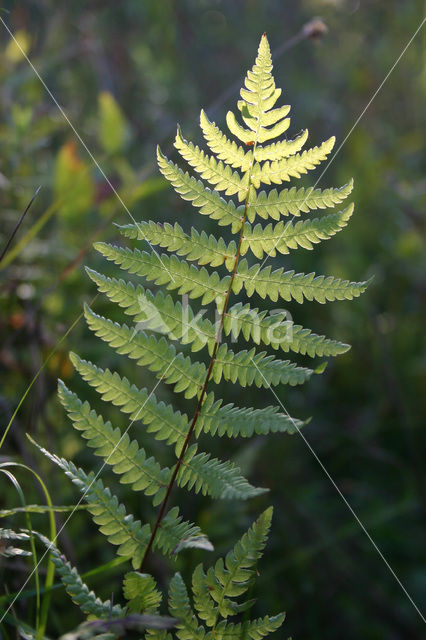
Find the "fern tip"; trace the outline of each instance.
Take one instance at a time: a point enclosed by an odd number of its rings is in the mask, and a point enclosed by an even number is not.
[[[108,246],[107,243],[99,241],[100,242],[97,242],[93,243],[93,248],[97,251],[101,253],[104,248]]]
[[[88,303],[84,302],[84,315],[86,319],[94,317],[96,315],[91,308]]]
[[[98,275],[98,272],[91,268],[86,265],[84,267],[87,274],[92,280],[94,280],[94,276]]]
[[[70,351],[69,353],[69,357],[74,367],[76,367],[78,362],[80,361],[80,359],[78,355],[74,352]]]

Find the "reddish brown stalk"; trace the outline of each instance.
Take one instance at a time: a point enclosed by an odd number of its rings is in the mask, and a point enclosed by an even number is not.
[[[250,190],[250,185],[245,202],[241,228],[235,260],[230,282],[225,299],[223,308],[220,319],[210,363],[193,418],[184,442],[181,452],[174,469],[163,501],[156,521],[154,526],[140,566],[141,572],[150,552],[158,530],[164,515],[170,495],[174,485],[195,428],[202,406],[206,393],[208,384],[210,380],[218,348],[220,343],[224,320],[228,305],[233,283],[235,276],[239,260],[244,229],[247,216],[248,201]]]

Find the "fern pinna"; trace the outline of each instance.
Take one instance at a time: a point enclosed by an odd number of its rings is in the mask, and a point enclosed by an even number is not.
[[[202,433],[231,437],[278,432],[293,433],[304,424],[272,406],[260,409],[238,407],[216,398],[211,384],[225,380],[245,386],[300,385],[309,379],[315,371],[256,349],[261,343],[277,351],[329,357],[344,353],[350,347],[289,321],[283,312],[271,315],[240,300],[231,304],[236,294],[302,303],[305,299],[321,303],[358,297],[368,284],[263,265],[267,259],[326,240],[345,227],[353,211],[352,203],[337,212],[297,219],[313,210],[330,209],[344,201],[352,191],[352,181],[339,188],[274,188],[266,192],[261,186],[279,185],[308,172],[326,159],[334,144],[334,137],[315,147],[301,151],[309,135],[306,130],[292,140],[278,139],[288,130],[290,106],[274,107],[282,91],[275,86],[268,40],[263,35],[254,66],[248,72],[238,102],[239,118],[229,110],[226,120],[232,141],[201,111],[201,128],[210,153],[187,141],[178,127],[175,143],[178,152],[200,179],[181,169],[158,150],[159,169],[181,197],[227,230],[229,239],[167,223],[143,222],[120,227],[126,238],[143,242],[139,249],[96,242],[95,247],[108,260],[142,279],[136,284],[86,269],[99,290],[124,309],[136,325],[118,324],[86,307],[85,316],[90,329],[120,354],[125,354],[196,404],[191,418],[156,399],[155,392],[138,388],[119,373],[103,369],[73,353],[71,359],[80,376],[106,400],[119,408],[131,421],[141,421],[157,439],[174,446],[176,462],[172,468],[164,468],[123,430],[113,426],[60,382],[59,397],[74,425],[91,446],[133,490],[145,492],[160,509],[153,525],[138,522],[92,472],[88,474],[67,461],[47,453],[82,491],[97,524],[121,556],[130,557],[135,572],[126,575],[124,587],[128,611],[158,611],[159,601],[153,577],[141,572],[152,548],[170,556],[189,546],[211,547],[211,543],[196,525],[183,520],[177,507],[167,510],[170,493],[175,484],[216,498],[247,499],[265,491],[251,485],[231,462],[215,459],[198,449],[197,438]],[[205,637],[259,639],[280,626],[284,616],[241,622],[228,621],[251,604],[234,600],[246,592],[263,547],[272,512],[265,512],[229,555],[206,572],[200,565],[193,575],[193,606],[179,573],[170,582],[169,609],[177,620],[176,633],[180,640]],[[190,305],[185,305],[160,289],[146,289],[146,280],[215,308],[219,319],[212,321]],[[207,363],[184,354],[182,349],[208,352]],[[242,350],[231,350],[229,342],[238,338],[254,345]],[[213,267],[223,267],[225,275],[220,275]],[[155,246],[171,253],[158,253]]]

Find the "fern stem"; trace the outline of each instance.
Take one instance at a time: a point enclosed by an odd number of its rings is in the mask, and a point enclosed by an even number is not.
[[[249,176],[249,180],[246,199],[245,199],[242,223],[235,259],[234,266],[231,274],[231,278],[220,317],[218,329],[215,338],[215,342],[210,362],[205,379],[197,405],[196,409],[178,459],[169,482],[166,494],[164,498],[154,526],[147,546],[142,559],[140,570],[142,573],[146,560],[150,553],[159,527],[165,514],[165,512],[169,499],[171,493],[194,431],[205,397],[215,361],[218,348],[220,344],[224,321],[240,256],[245,224],[247,219],[247,211],[249,204],[249,196],[251,189],[251,176]]]

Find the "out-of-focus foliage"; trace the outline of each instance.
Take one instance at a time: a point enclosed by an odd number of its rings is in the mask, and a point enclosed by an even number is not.
[[[376,276],[367,293],[354,306],[342,301],[326,308],[305,304],[295,320],[324,334],[332,324],[336,336],[353,346],[307,388],[280,397],[290,414],[301,415],[307,405],[313,419],[303,432],[417,603],[425,602],[426,582],[421,506],[424,501],[424,351],[425,187],[424,170],[425,32],[421,30],[345,142],[346,137],[424,17],[424,2],[399,0],[377,3],[348,0],[255,1],[185,0],[57,3],[48,0],[5,4],[2,15],[135,219],[176,220],[188,230],[192,223],[190,209],[167,191],[155,168],[155,143],[160,140],[165,151],[179,120],[186,134],[195,140],[195,120],[200,108],[221,125],[235,96],[227,89],[240,86],[241,75],[262,32],[266,30],[274,54],[277,85],[285,87],[295,114],[295,131],[307,125],[314,144],[336,133],[339,162],[332,163],[317,185],[323,189],[354,176],[357,207],[347,231],[318,249],[278,258],[282,266],[306,272],[315,270],[345,278]],[[82,272],[82,260],[96,269],[100,262],[91,248],[92,240],[118,240],[113,222],[128,224],[130,217],[10,39],[1,23],[0,170],[1,221],[0,242],[3,247],[38,184],[43,187],[0,267],[0,410],[2,431],[36,371],[95,292]],[[278,433],[268,442],[260,437],[239,451],[238,463],[257,485],[270,487],[275,509],[274,526],[257,583],[255,612],[287,610],[286,633],[296,638],[419,638],[422,632],[421,620],[299,436],[283,439]],[[16,417],[1,452],[36,468],[42,464],[23,435],[28,430],[63,456],[85,462],[83,447],[59,407],[55,394],[57,376],[69,381],[72,371],[66,352],[77,347],[101,367],[114,366],[114,357],[93,341],[80,322],[48,361]],[[243,506],[214,505],[199,496],[185,506],[185,518],[202,509],[200,527],[219,543],[215,553],[222,554],[266,504],[261,496]],[[85,511],[73,515],[59,541],[69,560],[85,571],[111,560],[110,548],[101,546]],[[53,592],[47,636],[56,637],[77,620],[59,588]],[[81,198],[79,180],[71,180],[61,194],[58,190],[58,167],[64,148],[85,171],[86,197]],[[0,581],[12,593],[23,585],[31,565],[14,559],[2,559]],[[312,17],[321,15],[329,30],[321,40],[305,39],[280,56],[280,50]],[[58,505],[73,502],[74,491],[49,463],[40,469]],[[85,579],[105,600],[122,588],[112,567]],[[196,549],[174,563],[186,578],[203,556]],[[21,618],[33,622],[35,615],[34,597],[14,603]],[[131,511],[145,515],[128,490],[116,489]],[[7,486],[1,497],[5,508],[16,506],[16,497]],[[40,500],[35,489],[23,478],[28,505]],[[46,532],[46,515],[33,514],[33,528]],[[274,402],[263,389],[251,400],[265,406]],[[169,568],[162,563],[153,569],[163,582],[169,579]],[[26,521],[17,515],[6,524],[16,532]],[[92,305],[101,315],[107,304],[99,298]],[[146,375],[140,385],[152,387],[155,379]],[[5,607],[5,587],[0,594],[0,611]],[[222,456],[220,440],[213,454]],[[227,456],[236,450],[227,442]],[[109,132],[111,119],[118,128]]]

